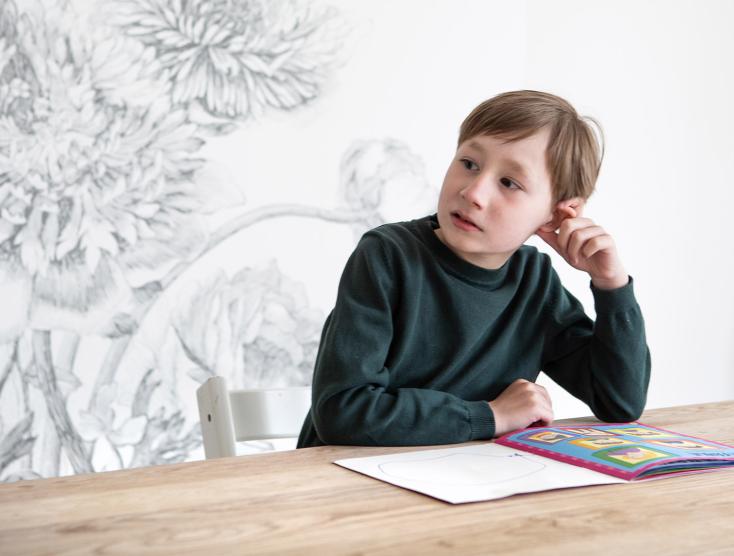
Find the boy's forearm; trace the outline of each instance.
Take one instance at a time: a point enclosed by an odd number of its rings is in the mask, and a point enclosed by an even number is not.
[[[312,414],[315,429],[322,441],[328,444],[395,446],[449,444],[492,438],[494,434],[494,416],[486,401],[465,401],[445,392],[428,389],[404,388],[393,393],[369,384],[329,395],[326,391],[313,403]]]
[[[650,356],[646,341],[643,317],[634,296],[632,278],[628,284],[619,288],[609,290],[593,287],[597,318],[594,324],[586,317],[564,331],[552,341],[559,346],[564,346],[565,355],[550,357],[543,367],[546,373],[574,396],[586,402],[598,418],[605,421],[628,421],[637,419],[644,408],[650,376]]]
[[[644,409],[650,377],[650,356],[647,344],[643,317],[640,308],[635,299],[631,279],[628,278],[628,283],[618,288],[602,289],[594,293],[597,314],[590,354],[590,365],[594,381],[595,413],[601,420],[612,421],[628,421],[637,419]]]

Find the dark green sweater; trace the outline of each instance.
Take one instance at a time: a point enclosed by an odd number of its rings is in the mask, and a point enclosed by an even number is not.
[[[546,254],[524,244],[499,270],[482,269],[458,257],[435,236],[436,215],[413,221],[383,225],[366,233],[347,262],[339,286],[336,304],[325,323],[314,370],[312,408],[306,418],[298,442],[298,448],[330,444],[361,445],[422,445],[456,443],[494,437],[494,416],[488,403],[519,377],[534,382],[541,370],[573,395],[588,404],[595,416],[604,421],[621,422],[638,419],[643,409],[651,370],[642,314],[634,296],[632,278],[625,287],[606,291],[592,287],[596,313],[596,324],[584,312],[581,303],[563,287]]]

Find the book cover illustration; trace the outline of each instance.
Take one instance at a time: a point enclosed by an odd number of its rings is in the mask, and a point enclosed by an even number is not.
[[[637,422],[612,424],[582,424],[570,426],[537,427],[513,432],[496,439],[496,443],[629,480],[638,480],[655,477],[660,477],[676,473],[688,473],[715,469],[734,465],[734,447],[712,441],[676,433]]]

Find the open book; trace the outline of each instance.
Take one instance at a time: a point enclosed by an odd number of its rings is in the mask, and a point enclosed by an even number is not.
[[[672,475],[709,471],[724,467],[734,467],[734,447],[661,429],[637,422],[617,424],[578,424],[566,426],[536,427],[516,431],[503,436],[490,443],[467,445],[449,448],[338,460],[333,463],[369,476],[452,503],[472,502],[499,498],[519,493],[668,477]]]
[[[637,423],[585,425],[533,428],[505,435],[496,440],[497,443],[628,480],[638,480],[675,474],[703,471],[725,466],[734,466],[734,447]]]

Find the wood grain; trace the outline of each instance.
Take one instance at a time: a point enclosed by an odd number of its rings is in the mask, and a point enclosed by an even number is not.
[[[407,448],[327,447],[15,483],[0,486],[0,555],[145,554],[379,554],[614,554],[633,552],[659,554],[734,554],[734,469],[646,482],[567,489],[522,495],[481,503],[452,505],[366,477],[330,463],[335,459],[400,452]],[[640,420],[645,423],[734,445],[734,401],[649,410]],[[588,418],[559,421],[565,423],[594,421]]]

